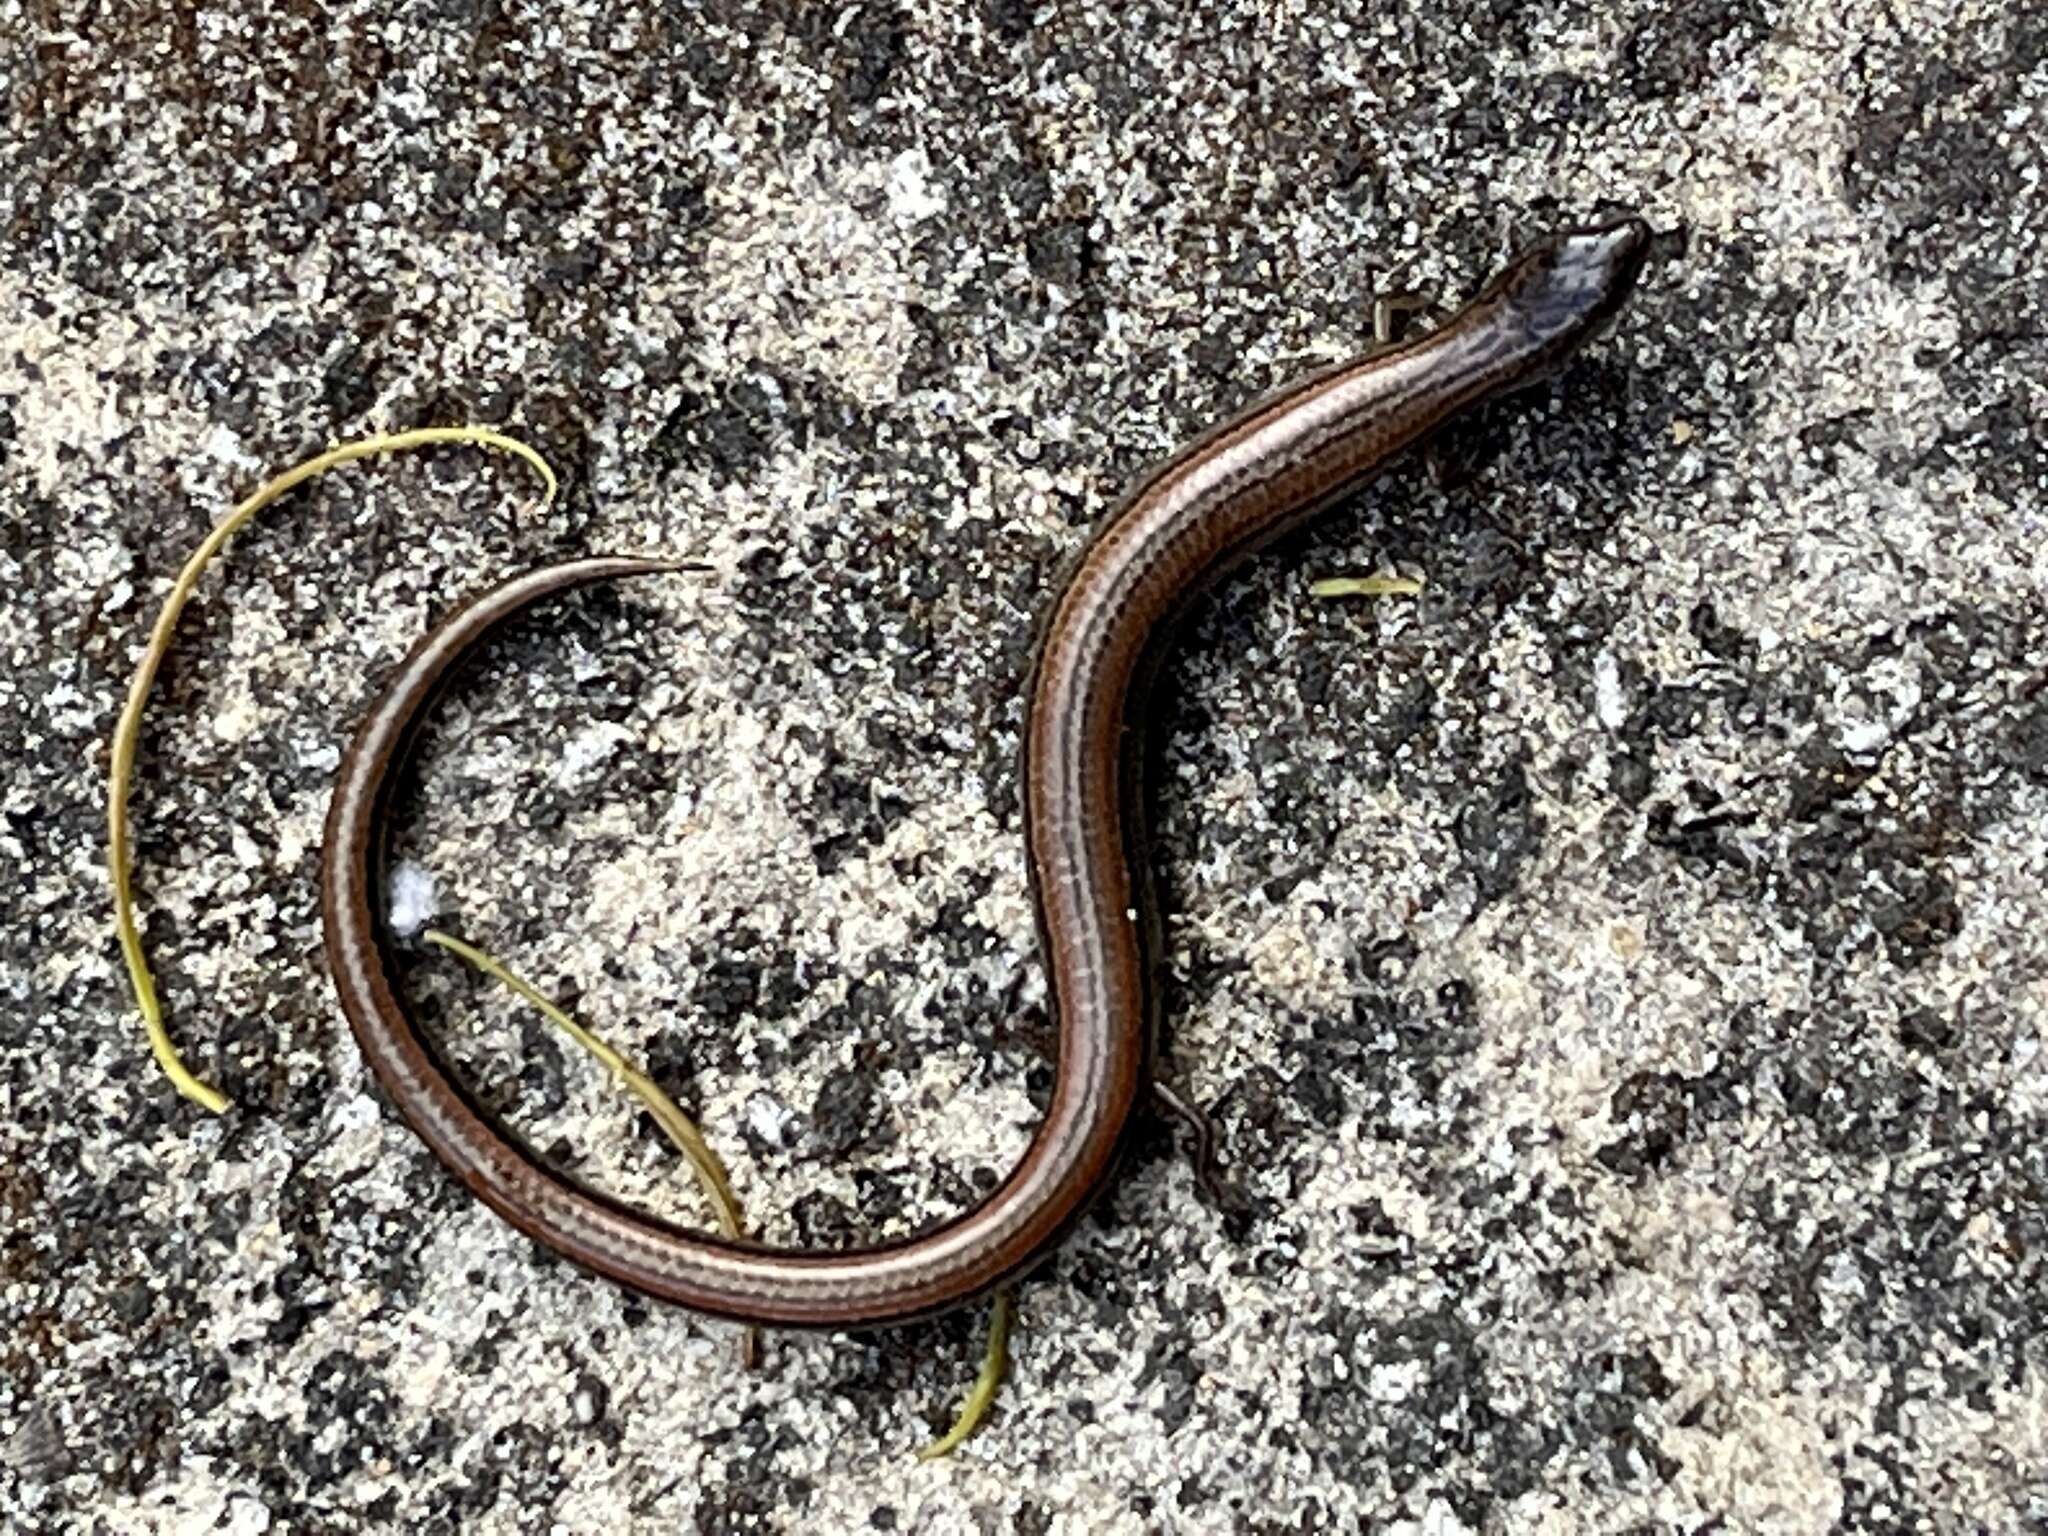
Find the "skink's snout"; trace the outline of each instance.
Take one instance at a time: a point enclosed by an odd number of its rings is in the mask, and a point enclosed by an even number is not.
[[[1652,231],[1643,220],[1631,216],[1600,225],[1569,231],[1523,253],[1498,276],[1474,308],[1498,307],[1512,317],[1513,329],[1538,360],[1535,376],[1554,370],[1612,318],[1633,291],[1652,244]]]
[[[1631,216],[1600,226],[1570,232],[1557,243],[1557,264],[1562,273],[1583,275],[1591,289],[1609,294],[1616,303],[1632,289],[1642,270],[1652,240],[1652,231],[1643,219]]]

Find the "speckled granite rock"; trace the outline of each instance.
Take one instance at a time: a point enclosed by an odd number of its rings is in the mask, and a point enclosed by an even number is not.
[[[2022,0],[1050,6],[818,4],[116,7],[0,0],[0,526],[5,526],[0,1087],[0,1525],[11,1531],[2016,1531],[2048,1523],[2048,923],[2048,350],[2047,25]],[[494,572],[579,550],[677,550],[720,567],[559,604],[510,633],[442,711],[402,836],[442,918],[567,995],[701,1114],[769,1236],[818,1244],[911,1230],[975,1198],[1021,1150],[1050,1076],[1012,773],[1027,644],[1053,571],[1131,474],[1239,401],[1359,342],[1373,291],[1468,292],[1518,237],[1625,204],[1672,232],[1623,326],[1554,388],[1461,431],[1442,477],[1398,475],[1207,602],[1172,673],[1159,846],[1170,903],[1172,1062],[1218,1122],[1257,1209],[1234,1228],[1202,1205],[1165,1132],[1149,1135],[1113,1196],[1024,1293],[1014,1376],[988,1432],[945,1465],[910,1460],[973,1375],[978,1315],[876,1337],[783,1337],[743,1376],[727,1328],[648,1306],[540,1254],[456,1192],[370,1089],[321,969],[313,882],[328,773],[374,682],[432,617]],[[178,1037],[237,1105],[216,1121],[175,1100],[149,1063],[118,972],[101,890],[101,772],[119,693],[170,571],[236,495],[333,436],[458,419],[515,423],[565,469],[567,496],[543,518],[517,465],[458,451],[348,470],[269,512],[202,588],[153,712],[138,793],[142,893]],[[409,986],[490,1096],[567,1165],[683,1220],[703,1215],[660,1138],[545,1028],[442,959],[418,959]],[[1376,568],[1425,576],[1417,603],[1319,604],[1309,577]]]

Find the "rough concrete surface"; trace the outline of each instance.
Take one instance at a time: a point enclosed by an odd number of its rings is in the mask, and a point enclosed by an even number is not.
[[[1257,4],[526,3],[133,5],[0,0],[0,737],[0,1139],[0,1526],[9,1531],[2014,1532],[2048,1524],[2048,449],[2048,21],[2024,0],[1279,0]],[[1205,1206],[1171,1132],[1146,1129],[1112,1195],[1023,1290],[1013,1373],[988,1428],[950,1462],[914,1461],[974,1375],[982,1312],[876,1336],[782,1335],[742,1374],[730,1327],[643,1303],[522,1240],[453,1186],[369,1084],[321,962],[314,876],[330,771],[371,690],[433,617],[496,574],[577,551],[674,551],[717,567],[564,600],[513,628],[443,703],[400,815],[399,847],[445,924],[502,953],[646,1063],[708,1127],[766,1237],[825,1246],[910,1231],[972,1203],[1024,1147],[1052,1072],[1013,771],[1032,626],[1062,561],[1131,476],[1243,400],[1361,344],[1374,292],[1469,293],[1518,241],[1625,206],[1665,231],[1639,301],[1567,376],[1483,417],[1205,600],[1170,671],[1156,846],[1168,900],[1169,1056],[1253,1200],[1239,1222]],[[152,708],[136,792],[140,894],[177,1038],[236,1102],[217,1120],[174,1097],[146,1054],[108,929],[100,805],[117,700],[175,566],[236,497],[328,441],[383,427],[505,422],[553,456],[567,492],[544,516],[516,462],[459,448],[346,469],[267,511],[202,586]],[[564,1167],[684,1221],[706,1214],[654,1127],[540,1021],[443,957],[407,951],[407,989],[487,1098]],[[1379,570],[1425,578],[1419,600],[1318,601],[1312,577]]]

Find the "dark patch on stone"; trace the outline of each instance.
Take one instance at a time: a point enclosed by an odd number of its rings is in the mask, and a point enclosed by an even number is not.
[[[1498,1424],[1487,1388],[1485,1358],[1471,1330],[1451,1311],[1443,1311],[1369,1323],[1341,1313],[1325,1316],[1317,1330],[1334,1342],[1329,1359],[1310,1363],[1298,1414],[1309,1435],[1308,1448],[1323,1465],[1336,1467],[1364,1458],[1382,1466],[1396,1493],[1408,1491],[1442,1463],[1446,1445],[1469,1448]],[[1372,1404],[1361,1389],[1360,1376],[1388,1367],[1413,1380],[1398,1405]],[[1339,1360],[1350,1368],[1339,1375],[1332,1367]]]
[[[1894,1101],[1851,1113],[1852,1125],[1882,1126],[1882,1139],[1834,1136],[1837,1188],[1857,1190],[1850,1200],[1832,1202],[1817,1225],[1805,1219],[1813,1207],[1793,1190],[1780,1189],[1756,1210],[1756,1218],[1779,1246],[1781,1264],[1769,1293],[1785,1328],[1815,1343],[1845,1334],[1876,1350],[1878,1359],[1911,1367],[1955,1356],[1991,1381],[2016,1382],[2023,1367],[2025,1323],[2048,1297],[2038,1266],[1985,1265],[1972,1260],[1968,1227],[1981,1215],[1991,1220],[1994,1239],[2001,1251],[2024,1254],[2048,1231],[2048,1167],[2041,1159],[2038,1127],[2010,1121],[1986,1102],[1915,1103]],[[1877,1189],[1865,1183],[1866,1162],[1888,1144],[1892,1172]],[[1852,1266],[1856,1284],[1831,1287],[1828,1279],[1845,1264]],[[1967,1387],[1950,1365],[1950,1393]]]
[[[371,349],[373,341],[356,340],[345,342],[328,363],[323,373],[321,398],[330,418],[339,421],[355,420],[375,399],[378,387],[375,355]]]
[[[370,1458],[382,1443],[385,1426],[398,1418],[398,1404],[379,1366],[336,1348],[310,1367],[306,1378],[307,1430],[291,1434],[291,1466],[317,1486],[333,1483]]]
[[[889,123],[883,110],[885,97],[909,69],[912,30],[908,14],[891,0],[862,0],[848,11],[800,6],[773,9],[785,44],[801,52],[835,82],[829,109],[832,137],[845,145],[868,145],[888,141]]]
[[[811,817],[824,834],[813,841],[811,851],[821,875],[834,874],[853,856],[880,845],[892,828],[911,814],[912,808],[898,796],[877,788],[872,779],[849,770],[842,755],[828,745],[822,756],[825,767],[815,781]],[[880,760],[899,760],[908,753],[901,743],[879,742],[874,756]]]
[[[778,442],[800,447],[805,435],[804,423],[786,420],[780,391],[771,392],[757,377],[742,376],[721,388],[714,400],[689,391],[683,395],[652,441],[649,450],[654,462],[665,467],[703,466],[717,486],[751,478]]]
[[[1974,278],[1971,252],[2021,191],[2022,177],[2001,122],[2020,89],[2020,79],[1992,49],[1993,28],[1950,36],[1947,47],[1928,52],[1917,37],[1910,57],[1897,48],[1875,48],[1857,60],[1865,82],[1865,101],[1845,177],[1853,207],[1884,207],[1898,226],[1890,247],[1895,274],[1906,279],[1948,279],[1960,304]],[[1918,68],[1898,68],[1911,57]]]
[[[1901,1043],[1912,1049],[1933,1053],[1945,1052],[1956,1046],[1962,1037],[1960,1020],[1923,1007],[1901,1014],[1897,1026]]]
[[[825,1161],[842,1155],[867,1142],[874,1133],[876,1062],[856,1060],[852,1065],[828,1076],[815,1098],[803,1128],[807,1154]]]
[[[1865,442],[1872,430],[1876,412],[1870,408],[1859,408],[1816,420],[1801,429],[1799,436],[1801,445],[1814,455],[1817,465],[1824,474],[1839,473],[1842,461],[1840,450],[1847,446],[1866,452]]]
[[[1651,1427],[1644,1422],[1648,1409],[1670,1398],[1673,1388],[1653,1357],[1637,1351],[1596,1357],[1587,1363],[1583,1384],[1576,1384],[1567,1418],[1570,1440],[1579,1446],[1603,1446],[1614,1483],[1625,1487],[1638,1480],[1638,1461],[1655,1482],[1668,1482],[1680,1469],[1680,1464],[1662,1451]]]
[[[855,1215],[842,1201],[822,1191],[814,1191],[798,1197],[792,1209],[792,1217],[799,1239],[804,1246],[832,1250],[854,1246],[862,1237],[862,1227]]]
[[[697,980],[684,1002],[683,1013],[694,1021],[692,1033],[695,1049],[690,1057],[669,1064],[669,1070],[713,1078],[740,1072],[750,1052],[766,1071],[781,1066],[787,1058],[778,1042],[787,1037],[781,1029],[761,1029],[760,1024],[778,1023],[791,1014],[805,993],[798,977],[796,954],[765,939],[749,926],[739,925],[695,948],[690,959]]]
[[[1653,7],[1638,21],[1623,44],[1624,76],[1628,89],[1641,101],[1660,100],[1699,90],[1728,65],[1731,38],[1752,48],[1766,30],[1766,13],[1760,0],[1688,0],[1682,4]]]
[[[1189,1355],[1185,1338],[1171,1332],[1149,1351],[1138,1375],[1137,1386],[1146,1396],[1155,1423],[1168,1435],[1183,1427],[1195,1411],[1197,1385],[1203,1373]]]
[[[862,1169],[856,1172],[854,1180],[860,1217],[865,1229],[871,1231],[905,1214],[909,1208],[909,1194],[905,1178],[901,1175],[878,1170]]]
[[[799,1437],[789,1424],[772,1422],[768,1410],[758,1405],[746,1407],[736,1427],[712,1429],[703,1436],[705,1446],[729,1452],[714,1463],[724,1469],[724,1478],[705,1483],[695,1504],[695,1528],[709,1536],[743,1536],[769,1528],[764,1522],[801,1518],[816,1491],[810,1479],[784,1472],[777,1462],[799,1445]]]
[[[1306,1129],[1331,1131],[1355,1118],[1369,1135],[1384,1144],[1453,1137],[1468,1107],[1449,1081],[1474,1043],[1469,994],[1459,985],[1431,993],[1397,985],[1378,985],[1362,977],[1348,1018],[1312,1017],[1293,1031],[1286,1059],[1275,1068],[1262,1067],[1236,1081],[1215,1107],[1222,1147],[1233,1157],[1246,1157],[1252,1147],[1289,1145]],[[1400,1106],[1414,1102],[1434,1104],[1440,1118],[1426,1132],[1394,1130]]]
[[[1955,609],[1856,639],[1838,652],[1816,652],[1784,672],[1763,672],[1745,650],[1739,666],[1703,668],[1683,685],[1700,701],[1713,700],[1714,718],[1777,753],[1788,737],[1800,743],[1781,779],[1767,790],[1742,785],[1731,803],[1696,781],[1646,806],[1645,842],[1678,857],[1690,873],[1783,906],[1823,956],[1819,982],[1830,988],[1856,954],[1875,944],[1890,964],[1907,969],[1922,964],[1957,933],[1962,912],[1950,866],[1977,829],[2013,813],[2028,759],[2025,747],[2036,692],[1995,680],[2026,669],[2043,641],[2038,615]],[[1920,695],[1879,753],[1846,754],[1817,703],[1880,665],[1904,663]],[[1656,708],[1639,708],[1626,735],[1658,738]],[[1619,798],[1652,783],[1646,761],[1633,784],[1615,778]],[[1908,742],[1913,751],[1902,760],[1893,749]]]
[[[2038,693],[2031,705],[2015,713],[1999,740],[1999,753],[2006,766],[2017,771],[2036,784],[2048,784],[2048,693]],[[2048,674],[2044,674],[2042,681],[2048,681]]]
[[[1650,794],[1655,782],[1655,770],[1649,750],[1639,742],[1618,746],[1610,761],[1610,783],[1616,798],[1628,807],[1640,807]]]
[[[1668,1072],[1638,1072],[1616,1089],[1610,1101],[1610,1116],[1625,1134],[1601,1148],[1596,1157],[1605,1167],[1626,1177],[1637,1178],[1660,1170],[1686,1135],[1690,1119],[1690,1102],[1685,1079]]]
[[[1027,236],[1026,249],[1030,267],[1041,279],[1064,289],[1078,291],[1088,280],[1096,259],[1096,248],[1085,224],[1078,221],[1064,221],[1040,226]]]
[[[1666,742],[1679,741],[1698,735],[1713,703],[1714,691],[1702,686],[1666,685],[1648,690],[1641,705],[1624,728],[1625,734],[1632,735],[1645,731]]]
[[[1030,0],[983,0],[983,12],[999,35],[1011,42],[1025,37],[1030,32],[1034,7]]]
[[[1614,1147],[1623,1172],[1632,1158],[1656,1172],[1655,1144],[1702,1136],[1704,1123],[1767,1114],[1783,1143],[1769,1154],[1775,1166],[1806,1170],[1802,1177],[1741,1185],[1741,1208],[1779,1256],[1766,1294],[1790,1343],[1815,1350],[1846,1336],[1894,1368],[1887,1412],[1896,1413],[1898,1374],[1959,1352],[1996,1379],[2017,1380],[2018,1319],[2037,1314],[2048,1275],[1966,1258],[1971,1224],[1985,1216],[2000,1252],[2029,1252],[2048,1230],[2048,1173],[2037,1128],[2009,1120],[1990,1099],[1958,1092],[1939,1077],[1900,1069],[1893,1041],[1853,1016],[1822,1013],[1737,1020],[1719,1064],[1703,1078],[1682,1081],[1654,1075],[1631,1080],[1616,1094],[1616,1118],[1628,1107],[1633,1135]],[[1900,1020],[1898,1038],[1909,1049],[1952,1050],[1953,1031],[1930,1022],[1923,1009]]]
[[[2048,353],[2035,335],[2031,345],[1961,349],[1942,370],[1943,381],[1969,412],[1945,425],[1923,464],[1931,468],[1940,459],[1966,466],[1990,493],[2014,508],[2038,504],[2048,491],[2048,398],[2024,383],[2029,377],[2040,378]],[[2048,312],[2048,289],[2038,299],[2018,307],[2023,314]],[[2007,354],[2004,368],[1986,366],[1999,351]]]
[[[1798,774],[1791,784],[1788,814],[1795,823],[1815,824],[1838,806],[1854,797],[1873,776],[1874,767],[1852,762],[1836,745],[1817,735],[1801,747],[1798,758]]]
[[[1520,865],[1536,850],[1544,822],[1534,805],[1527,779],[1526,759],[1519,754],[1512,758],[1496,780],[1464,805],[1457,824],[1457,841],[1476,886],[1478,904],[1486,905],[1512,891]]]
[[[1959,931],[1962,920],[1944,849],[1935,833],[1887,833],[1846,821],[1810,834],[1791,846],[1779,889],[1802,916],[1815,943],[1828,953],[1856,940],[1856,925],[1868,923],[1894,964],[1909,967],[1925,960]]]
[[[1762,381],[1768,377],[1779,348],[1793,341],[1813,294],[1795,285],[1768,281],[1762,274],[1764,246],[1742,235],[1685,231],[1678,234],[1684,249],[1668,258],[1683,264],[1688,288],[1711,297],[1711,303],[1658,303],[1655,292],[1643,295],[1644,325],[1658,325],[1677,352],[1670,369],[1662,371],[1630,418],[1642,427],[1633,447],[1658,459],[1681,453],[1670,441],[1669,425],[1679,419],[1717,433],[1736,429],[1754,413]]]
[[[1752,817],[1732,811],[1720,811],[1688,817],[1667,801],[1651,805],[1646,819],[1645,838],[1651,846],[1672,851],[1689,871],[1704,878],[1719,864],[1747,870],[1750,860],[1727,834],[1752,822]]]

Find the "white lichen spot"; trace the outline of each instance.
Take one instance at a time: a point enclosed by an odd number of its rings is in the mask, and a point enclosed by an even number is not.
[[[389,903],[388,922],[393,933],[401,937],[414,937],[438,912],[438,896],[432,874],[415,861],[402,861],[392,869],[389,881]]]
[[[1875,754],[1890,740],[1890,728],[1884,720],[1870,718],[1862,718],[1844,722],[1838,733],[1838,742],[1844,752],[1853,756],[1865,756]]]
[[[259,730],[263,722],[263,713],[251,698],[244,696],[224,703],[208,717],[208,728],[217,741],[228,744],[238,744],[248,740]]]
[[[1628,715],[1626,699],[1617,659],[1612,652],[1602,651],[1595,660],[1594,681],[1596,712],[1602,726],[1611,731],[1619,731],[1627,721]]]
[[[367,1093],[359,1093],[339,1102],[331,1113],[330,1122],[335,1134],[350,1134],[375,1128],[380,1122],[380,1111],[376,1100]]]
[[[779,1147],[785,1144],[786,1132],[791,1119],[790,1110],[768,1094],[755,1094],[748,1102],[745,1113],[749,1128],[762,1140]]]
[[[562,754],[562,767],[572,782],[579,780],[592,768],[610,759],[621,745],[631,738],[632,732],[626,726],[612,722],[593,724],[578,732],[567,744]]]
[[[892,215],[899,224],[915,224],[943,212],[947,206],[944,197],[933,189],[930,180],[930,160],[922,149],[913,148],[900,153],[891,164],[887,190]]]
[[[1422,1384],[1427,1368],[1426,1362],[1417,1360],[1374,1365],[1366,1382],[1366,1395],[1370,1401],[1391,1405],[1404,1402],[1411,1398]]]

